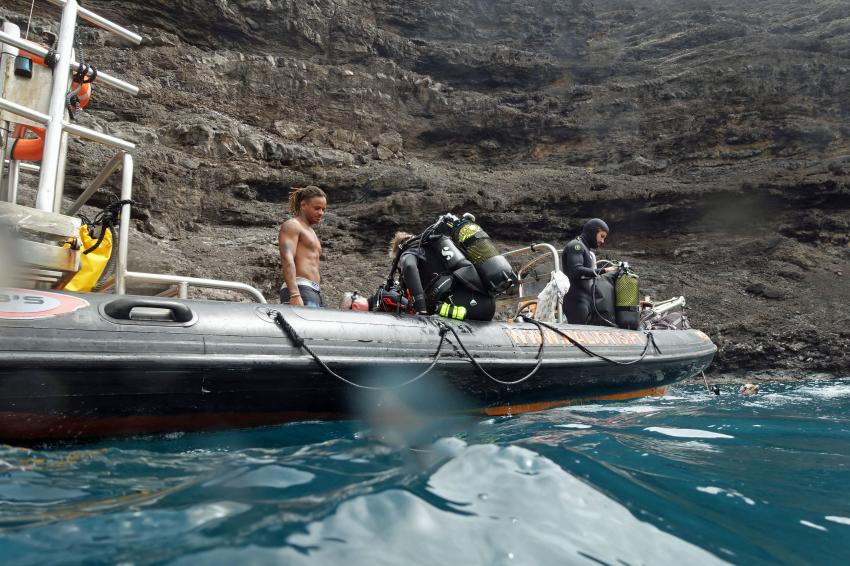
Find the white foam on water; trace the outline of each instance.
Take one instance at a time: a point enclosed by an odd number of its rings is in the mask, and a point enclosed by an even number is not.
[[[732,436],[720,433],[696,429],[686,429],[663,427],[649,427],[644,429],[644,430],[678,438],[735,438]]]
[[[791,395],[780,393],[763,393],[765,394],[760,394],[752,400],[742,403],[743,406],[761,408],[776,407],[783,406],[790,403],[795,403],[800,401],[800,397],[795,395]]]
[[[821,399],[836,399],[846,397],[850,397],[850,384],[844,383],[835,383],[830,385],[820,386],[808,386],[800,388],[798,392]]]
[[[841,516],[825,516],[824,518],[829,521],[837,523],[846,525],[850,525],[850,518]]]
[[[638,414],[658,412],[664,407],[644,405],[587,405],[585,406],[573,406],[564,409],[575,412],[588,412],[592,413],[601,412],[611,412],[627,414]]]
[[[805,526],[822,531],[826,532],[828,529],[820,525],[804,520],[800,520],[799,523]]]
[[[431,498],[442,502],[437,506],[408,490],[394,489],[354,497],[340,504],[333,512],[310,523],[303,532],[291,534],[276,547],[254,545],[211,550],[178,559],[175,564],[218,563],[259,563],[298,565],[366,563],[380,565],[417,564],[561,564],[579,563],[690,564],[726,564],[723,560],[636,517],[625,506],[573,476],[552,461],[524,447],[487,445],[459,446],[457,456],[436,470],[427,481]]]
[[[724,495],[730,498],[739,498],[749,505],[753,506],[757,503],[752,499],[734,490],[726,490],[726,489],[714,486],[699,486],[695,489],[698,491],[712,495]]]
[[[588,429],[593,427],[590,425],[579,423],[570,423],[568,424],[560,424],[555,426],[559,428],[582,429]]]

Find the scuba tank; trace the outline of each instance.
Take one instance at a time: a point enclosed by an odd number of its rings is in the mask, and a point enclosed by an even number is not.
[[[442,216],[441,223],[448,228],[452,240],[465,255],[475,268],[486,291],[491,294],[503,293],[516,283],[517,277],[507,259],[498,252],[487,233],[475,222],[475,217],[467,212],[459,219],[450,213]]]
[[[484,292],[485,288],[474,265],[456,245],[452,239],[447,236],[441,236],[429,245],[431,253],[425,253],[428,258],[434,258],[440,265],[440,269],[433,271],[437,274],[450,273],[459,281],[473,290]],[[424,285],[429,286],[432,282],[423,280]]]
[[[632,272],[627,262],[620,262],[615,283],[615,314],[617,325],[621,328],[635,330],[639,328],[640,317],[639,306],[639,279],[638,275]]]

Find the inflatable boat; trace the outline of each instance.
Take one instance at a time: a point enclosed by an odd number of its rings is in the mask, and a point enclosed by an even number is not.
[[[516,284],[512,321],[475,322],[430,316],[268,305],[261,291],[241,282],[130,271],[128,259],[135,144],[70,121],[68,101],[78,85],[94,82],[134,95],[139,88],[74,58],[73,39],[78,18],[138,45],[142,37],[68,0],[62,4],[61,24],[54,50],[23,38],[17,25],[5,21],[0,32],[0,131],[7,133],[5,144],[28,144],[32,152],[13,152],[0,167],[0,442],[19,444],[268,425],[306,419],[355,419],[390,400],[419,414],[508,414],[542,409],[590,398],[641,396],[662,391],[667,385],[702,372],[717,350],[705,334],[682,325],[643,324],[644,330],[570,325],[548,321],[564,321],[560,309],[524,321],[516,315],[539,297],[523,288],[535,270],[554,277],[559,273],[557,249],[542,243],[499,255],[476,227],[452,216],[453,235],[478,258],[474,266],[490,284],[481,290],[494,295]],[[70,206],[63,200],[68,135],[101,144],[115,152]],[[120,194],[91,221],[82,222],[80,210],[120,168]],[[188,300],[189,287],[225,289],[252,297],[256,303]],[[31,172],[40,175],[34,207],[17,201],[20,176]],[[516,280],[503,256],[544,250],[552,266],[534,258],[518,269]],[[140,284],[156,287],[153,296],[135,296]],[[26,140],[22,132],[36,128],[40,139]],[[637,287],[633,288],[631,312],[637,314]],[[51,67],[32,63],[47,57],[55,62]]]
[[[717,347],[699,330],[665,330],[643,331],[532,322],[460,322],[433,316],[403,315],[245,303],[12,289],[0,293],[0,441],[14,443],[231,428],[273,424],[297,420],[358,418],[363,406],[390,392],[400,392],[413,410],[446,414],[474,413],[500,415],[566,404],[570,399],[646,393],[699,373],[710,364]],[[439,406],[433,406],[434,391],[456,393],[439,396]]]

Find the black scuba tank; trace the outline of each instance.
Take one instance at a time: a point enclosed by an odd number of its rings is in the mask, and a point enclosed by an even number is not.
[[[615,306],[616,302],[616,292],[615,288],[616,282],[616,273],[603,273],[594,279],[592,284],[593,294],[593,309],[590,319],[590,324],[605,326],[614,326],[616,314]]]
[[[639,305],[639,276],[630,270],[629,264],[625,262],[621,262],[617,273],[617,277],[615,283],[615,312],[617,325],[621,328],[634,330],[638,329],[640,320]]]
[[[426,277],[422,277],[422,282],[427,294],[432,294],[438,281],[442,281],[437,299],[441,299],[447,292],[451,291],[451,286],[446,287],[443,276],[451,274],[453,280],[475,291],[485,292],[484,287],[474,266],[448,236],[440,236],[432,241],[425,249],[426,261],[426,268],[430,272]]]
[[[517,277],[507,259],[498,252],[487,233],[476,223],[473,215],[466,213],[459,219],[451,215],[444,216],[444,222],[449,227],[453,242],[460,248],[475,268],[486,292],[496,294],[504,292],[516,283]]]

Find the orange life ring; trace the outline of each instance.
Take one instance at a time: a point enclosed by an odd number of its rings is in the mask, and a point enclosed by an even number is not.
[[[42,157],[44,143],[45,129],[33,126],[23,125],[18,130],[18,135],[13,144],[11,155],[12,160],[29,161],[40,161]],[[90,102],[92,92],[90,83],[83,83],[77,95],[81,109]],[[21,50],[20,54],[31,59],[35,64],[46,66],[43,58],[34,54]],[[25,138],[23,137],[27,131],[32,132],[37,137],[33,138]],[[76,89],[80,86],[78,82],[72,82],[72,90]]]
[[[28,125],[24,125],[19,128],[19,137],[15,139],[12,148],[11,155],[11,159],[23,161],[41,161],[44,144],[45,129]],[[24,138],[25,131],[29,131],[38,136],[35,138]]]

